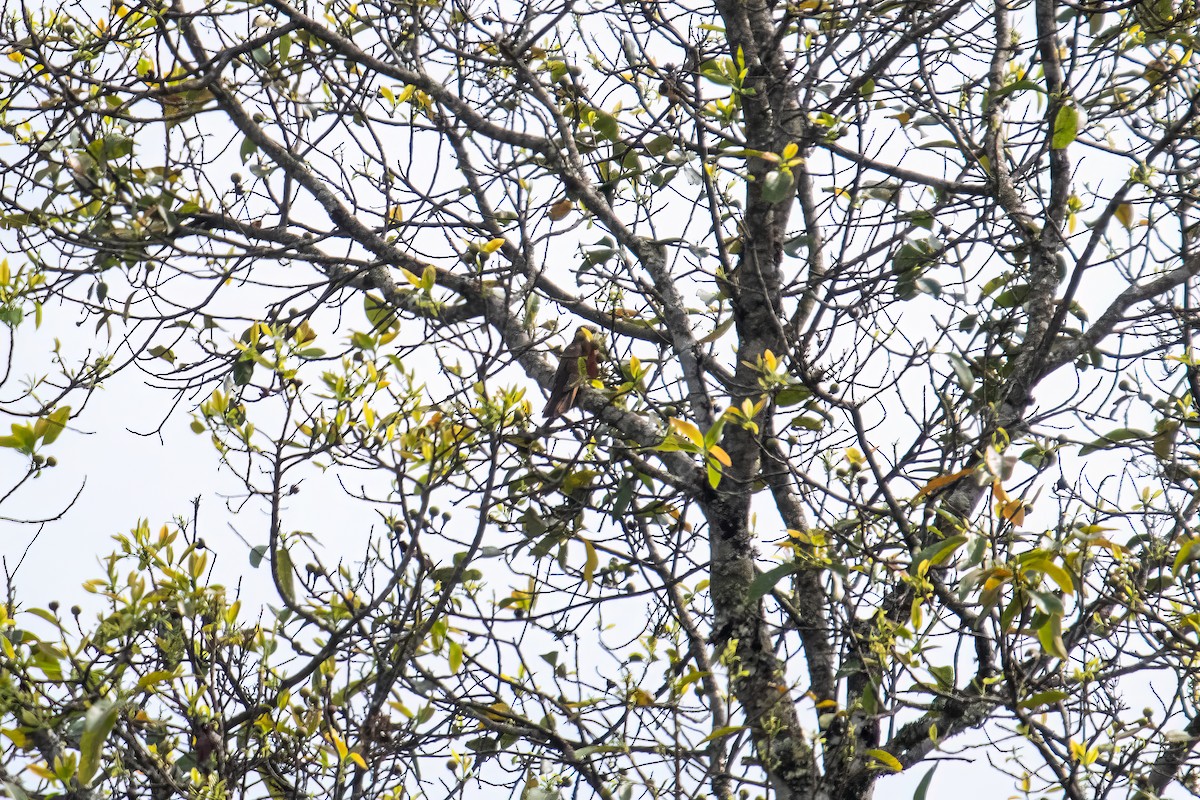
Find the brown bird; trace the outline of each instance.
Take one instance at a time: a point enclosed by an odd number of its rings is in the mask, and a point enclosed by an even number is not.
[[[563,350],[552,388],[542,416],[548,421],[556,419],[575,406],[580,388],[585,383],[595,379],[599,376],[598,348],[595,338],[596,332],[592,327],[582,326],[577,330],[573,341]]]

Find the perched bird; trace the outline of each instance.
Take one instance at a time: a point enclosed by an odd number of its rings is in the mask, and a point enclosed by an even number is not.
[[[563,350],[552,388],[542,416],[548,421],[556,419],[575,406],[580,388],[584,383],[595,379],[599,376],[598,348],[595,338],[596,332],[592,327],[582,326],[577,330],[573,341]]]

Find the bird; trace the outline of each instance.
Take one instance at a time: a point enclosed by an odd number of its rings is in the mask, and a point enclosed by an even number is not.
[[[599,376],[598,351],[595,329],[588,326],[580,326],[576,331],[574,339],[563,351],[550,394],[543,412],[544,419],[549,422],[558,418],[576,405],[580,387],[585,383],[595,379]]]

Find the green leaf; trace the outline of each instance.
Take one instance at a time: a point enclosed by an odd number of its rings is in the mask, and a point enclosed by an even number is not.
[[[232,378],[235,384],[239,386],[245,386],[251,381],[254,369],[254,361],[248,360],[239,360],[235,365],[232,372]]]
[[[662,156],[669,152],[673,147],[673,140],[668,134],[660,134],[645,144],[646,151],[651,155],[656,156]]]
[[[85,786],[89,785],[99,770],[101,750],[115,724],[118,713],[118,707],[112,700],[100,699],[86,711],[83,730],[80,740],[80,758],[77,775],[79,782]]]
[[[935,677],[939,689],[946,691],[953,689],[955,685],[955,672],[953,667],[948,665],[939,666],[929,665],[929,672]]]
[[[1174,449],[1175,442],[1180,425],[1178,420],[1160,420],[1156,427],[1156,432],[1153,438],[1153,450],[1156,457],[1163,461],[1169,460]]]
[[[1028,285],[1024,284],[1020,284],[1004,291],[997,295],[994,301],[997,308],[1008,309],[1015,308],[1021,306],[1028,298],[1030,289]]]
[[[620,136],[619,125],[615,116],[604,111],[596,110],[595,120],[592,126],[600,135],[609,140],[615,142],[619,140]]]
[[[995,93],[994,97],[998,99],[1013,93],[1020,91],[1030,90],[1044,93],[1045,90],[1038,83],[1028,80],[1020,80],[1007,85]]]
[[[290,605],[295,603],[294,569],[292,560],[286,546],[281,540],[275,553],[274,562],[278,588],[286,602]]]
[[[11,781],[4,781],[2,784],[9,797],[13,798],[13,800],[29,800],[29,796],[21,786]]]
[[[923,776],[914,793],[913,800],[926,800],[928,791],[932,778],[937,768],[935,765]]]
[[[762,199],[768,203],[775,204],[790,199],[793,193],[794,179],[792,171],[786,167],[770,171],[763,179],[761,193]]]
[[[250,551],[249,558],[249,563],[252,568],[258,568],[265,557],[267,553],[268,549],[267,545],[260,545],[255,547]]]
[[[923,209],[916,210],[902,213],[898,215],[898,219],[906,220],[915,226],[920,227],[926,230],[932,230],[935,219],[932,213]]]
[[[1051,149],[1064,149],[1076,140],[1079,132],[1080,116],[1079,109],[1073,105],[1064,104],[1058,111],[1055,117],[1051,142]]]
[[[575,750],[575,755],[577,759],[582,760],[593,754],[602,753],[625,752],[626,748],[621,745],[594,745],[581,748]]]
[[[757,575],[749,587],[748,600],[752,602],[757,601],[772,591],[775,585],[786,576],[796,573],[803,568],[800,564],[789,562],[780,565],[772,569]]]
[[[975,384],[975,378],[970,367],[962,357],[955,353],[950,353],[949,357],[956,380],[962,389],[966,392],[971,392]]]
[[[1103,449],[1107,449],[1121,442],[1133,440],[1144,440],[1150,438],[1150,434],[1143,430],[1131,428],[1119,428],[1081,447],[1078,455],[1085,456]]]
[[[1018,707],[1028,709],[1035,709],[1056,703],[1068,697],[1068,692],[1060,690],[1050,690],[1037,693],[1019,702]]]
[[[927,562],[932,566],[936,566],[943,562],[969,539],[964,535],[956,535],[934,543],[922,549],[913,559],[913,564],[919,568],[921,564]]]
[[[157,345],[148,349],[148,354],[153,357],[161,358],[174,366],[176,356],[171,349],[161,345]]]
[[[775,396],[776,407],[785,408],[793,406],[811,398],[811,391],[805,387],[799,385],[782,388]]]
[[[257,152],[258,148],[256,144],[249,138],[245,138],[242,143],[239,152],[243,165]]]
[[[1030,589],[1026,590],[1033,600],[1036,608],[1040,611],[1044,613],[1060,617],[1064,612],[1064,607],[1061,598],[1050,592],[1046,592],[1041,590]]]
[[[937,247],[935,243],[929,239],[920,239],[907,242],[898,249],[893,259],[893,270],[898,274],[902,274],[915,271],[928,266],[934,261],[934,257]]]

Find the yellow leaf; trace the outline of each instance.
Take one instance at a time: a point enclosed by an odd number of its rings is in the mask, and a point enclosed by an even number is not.
[[[586,557],[583,572],[583,576],[589,588],[593,585],[595,571],[599,564],[599,560],[597,552],[593,544],[587,539],[581,536],[576,536],[584,545],[586,553]]]
[[[718,445],[713,445],[708,451],[710,455],[725,467],[732,467],[732,462],[730,456]]]
[[[867,750],[867,754],[894,772],[899,772],[903,771],[903,767],[896,757],[886,751],[878,749]]]
[[[996,568],[992,571],[992,575],[987,580],[984,585],[983,591],[985,592],[993,590],[997,588],[1012,577],[1012,572],[1004,568]]]
[[[679,435],[689,440],[698,446],[703,446],[703,437],[697,426],[692,422],[672,417],[669,422],[673,430]]]
[[[653,706],[655,703],[653,696],[639,687],[632,689],[630,696],[636,706],[643,707]]]
[[[348,753],[348,748],[344,741],[335,732],[330,732],[328,735],[334,745],[340,761],[346,760]]]
[[[496,701],[487,707],[491,710],[484,713],[484,716],[493,721],[500,722],[512,721],[513,718],[517,716],[508,704],[502,701]]]
[[[350,760],[351,760],[358,766],[362,769],[367,769],[367,765],[364,759],[359,753],[355,752],[351,752],[349,755]]]
[[[935,492],[958,481],[960,479],[974,472],[975,467],[970,467],[951,474],[937,476],[931,480],[923,487],[919,491],[916,496],[917,499]]]
[[[46,768],[44,764],[38,763],[40,764],[30,764],[27,768],[28,770],[44,780],[52,781],[56,781],[57,779],[54,773],[50,770]]]
[[[481,247],[481,251],[487,254],[491,254],[503,247],[506,242],[504,238],[493,238]]]
[[[1002,503],[997,503],[996,510],[998,515],[1018,526],[1023,524],[1025,516],[1025,504],[1019,499],[1012,499]]]
[[[1135,216],[1133,206],[1128,203],[1120,203],[1114,211],[1114,215],[1126,229],[1131,229],[1134,224]]]

